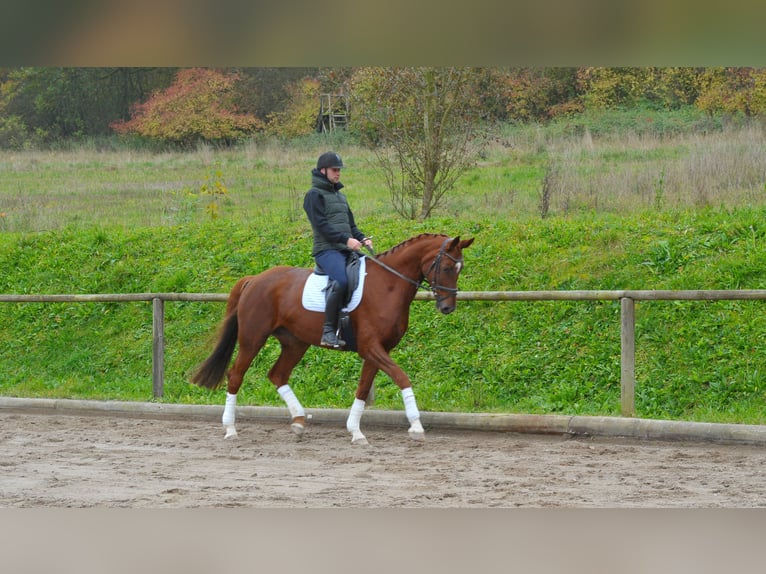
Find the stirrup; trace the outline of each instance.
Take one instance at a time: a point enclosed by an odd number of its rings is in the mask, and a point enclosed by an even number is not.
[[[320,345],[335,348],[345,347],[346,342],[338,337],[334,332],[324,332],[321,338]]]

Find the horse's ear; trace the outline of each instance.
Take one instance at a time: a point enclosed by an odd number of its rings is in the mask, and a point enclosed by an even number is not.
[[[451,251],[459,247],[461,249],[465,248],[469,246],[474,242],[474,237],[469,239],[461,241],[460,236],[456,236],[452,241],[449,247],[448,251]]]

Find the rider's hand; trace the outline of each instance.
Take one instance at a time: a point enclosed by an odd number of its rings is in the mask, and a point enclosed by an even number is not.
[[[347,246],[351,249],[355,251],[357,251],[361,249],[362,243],[356,239],[352,237],[350,237],[347,242]]]
[[[359,251],[364,244],[371,250],[373,245],[371,238],[365,237],[361,242],[356,239],[352,237],[347,240],[347,246],[351,249],[355,251]]]

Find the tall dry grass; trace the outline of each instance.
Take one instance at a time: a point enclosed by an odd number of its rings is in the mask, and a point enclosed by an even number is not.
[[[725,206],[761,205],[766,199],[766,124],[753,124],[748,126],[705,134],[684,134],[672,138],[649,136],[628,136],[618,139],[593,137],[587,132],[583,138],[562,140],[548,145],[547,186],[545,190],[549,213],[564,213],[580,210],[598,210],[616,212],[630,210]]]
[[[313,145],[294,146],[253,141],[236,148],[222,149],[200,144],[195,150],[162,153],[140,150],[97,150],[86,148],[50,151],[0,151],[0,231],[31,232],[59,229],[68,225],[147,226],[177,225],[205,217],[210,198],[205,196],[204,189],[219,181],[227,193],[221,200],[220,216],[246,221],[267,212],[280,212],[291,218],[302,216],[302,197],[310,183],[309,171],[327,143],[317,142]],[[355,148],[343,150],[353,158],[364,155]]]
[[[309,172],[319,154],[331,147],[342,152],[347,168],[344,178],[357,217],[396,218],[383,178],[376,167],[373,153],[352,143],[313,139],[290,144],[253,140],[230,150],[201,145],[193,151],[160,153],[140,150],[100,150],[87,147],[62,151],[0,152],[0,231],[24,232],[59,229],[68,225],[178,226],[207,216],[204,186],[217,181],[228,191],[215,208],[218,216],[248,223],[275,215],[292,221],[302,218],[302,197],[310,182]],[[518,130],[488,145],[479,164],[462,177],[435,215],[470,213],[517,218],[587,211],[622,212],[718,206],[762,205],[766,200],[766,126],[749,123],[706,132],[689,131],[676,135],[628,132],[551,132],[541,127]]]

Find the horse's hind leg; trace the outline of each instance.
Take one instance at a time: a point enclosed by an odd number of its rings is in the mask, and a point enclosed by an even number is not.
[[[302,436],[305,430],[306,420],[305,410],[289,385],[289,377],[295,367],[304,355],[309,346],[288,334],[276,335],[281,345],[281,352],[279,358],[269,371],[268,377],[276,387],[278,392],[288,407],[291,417],[291,429],[298,437]]]
[[[239,343],[239,349],[231,368],[227,373],[227,392],[225,405],[222,419],[222,423],[225,429],[225,434],[224,438],[233,438],[237,436],[237,432],[235,426],[237,394],[242,384],[245,374],[257,354],[263,346],[267,336],[256,341],[246,342],[240,336]]]

